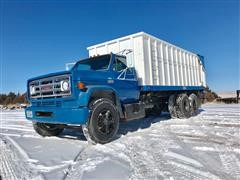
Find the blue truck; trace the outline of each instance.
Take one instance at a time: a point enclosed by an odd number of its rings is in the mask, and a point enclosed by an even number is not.
[[[103,144],[111,141],[118,131],[120,122],[143,118],[147,115],[152,113],[160,115],[163,110],[169,112],[172,118],[188,118],[197,114],[200,103],[201,95],[206,84],[203,57],[161,40],[143,32],[127,36],[95,45],[88,48],[90,57],[78,61],[69,70],[45,75],[29,79],[27,85],[28,99],[31,105],[25,109],[25,114],[27,119],[32,121],[35,131],[42,136],[58,136],[65,128],[78,127],[82,127],[83,132],[87,140],[92,143],[99,143]]]

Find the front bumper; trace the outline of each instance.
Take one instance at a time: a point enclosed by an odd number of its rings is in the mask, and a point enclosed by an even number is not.
[[[60,124],[70,124],[81,125],[86,124],[87,121],[89,116],[89,110],[87,107],[79,108],[69,108],[49,107],[37,107],[31,106],[27,108],[26,107],[25,114],[26,118],[29,120],[37,122],[49,123]]]

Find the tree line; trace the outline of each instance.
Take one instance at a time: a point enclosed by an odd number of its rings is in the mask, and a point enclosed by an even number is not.
[[[7,94],[0,94],[0,104],[5,105],[13,104],[22,103],[27,103],[26,94],[27,93],[21,94],[19,93],[15,94],[14,92],[11,92]]]
[[[211,102],[218,98],[219,98],[219,96],[207,86],[204,90],[204,96],[205,102]]]

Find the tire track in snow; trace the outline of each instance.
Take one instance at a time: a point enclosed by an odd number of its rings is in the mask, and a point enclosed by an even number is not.
[[[219,152],[219,156],[223,167],[225,170],[225,171],[229,173],[231,177],[235,177],[232,179],[236,179],[235,178],[237,179],[240,178],[240,163],[238,159],[234,153],[225,152],[221,151],[219,151],[221,149],[217,146],[215,146],[215,147]]]
[[[156,124],[154,119],[150,119],[151,126],[148,125],[149,118],[142,121],[138,130],[134,129],[120,138],[108,144],[101,146],[94,146],[81,152],[75,157],[76,161],[71,164],[66,165],[68,170],[65,175],[65,179],[80,179],[82,171],[78,168],[85,170],[89,167],[91,168],[97,166],[101,161],[105,156],[121,158],[130,162],[134,171],[131,179],[199,179],[215,179],[219,178],[226,179],[236,179],[239,174],[237,167],[239,164],[237,149],[238,144],[234,145],[239,139],[237,135],[237,127],[217,128],[207,123],[223,123],[221,124],[235,123],[239,122],[239,113],[234,113],[236,110],[227,107],[228,113],[220,111],[217,113],[215,112],[221,108],[209,108],[204,112],[195,118],[197,119],[192,118],[188,120],[173,120],[161,122],[162,117],[157,117],[155,121],[161,121]],[[172,155],[175,157],[164,156],[164,152],[172,152],[179,155]],[[98,147],[108,148],[113,151],[106,152],[99,150]],[[22,116],[23,120],[18,120],[24,124],[31,124]],[[12,118],[8,118],[8,123],[17,122]],[[205,148],[203,152],[200,147],[208,147],[211,151]],[[222,161],[219,162],[220,157],[219,153],[222,153]],[[203,165],[203,168],[197,166],[198,162]],[[227,162],[227,166],[223,167],[224,160]],[[177,132],[181,132],[184,136],[180,136]],[[171,124],[173,129],[167,129]],[[25,133],[22,133],[23,137],[27,137]],[[17,135],[19,131],[13,131]],[[195,134],[195,138],[189,138]],[[192,159],[197,162],[191,163]],[[61,168],[55,172],[62,171]],[[10,112],[8,116],[13,116]],[[227,134],[232,134],[232,136],[227,136]],[[231,165],[230,161],[235,162]],[[235,169],[231,166],[234,165]]]
[[[194,124],[198,122],[197,121],[202,120],[202,124],[205,126],[198,126],[201,130],[201,132],[207,132],[206,136],[204,137],[202,135],[201,139],[194,139],[193,140],[197,141],[202,140],[202,142],[210,143],[210,141],[219,146],[221,145],[224,147],[226,146],[225,142],[227,142],[227,147],[229,146],[233,146],[235,145],[234,141],[229,143],[229,137],[226,137],[224,133],[226,133],[222,128],[222,132],[218,129],[212,132],[208,126],[208,125],[211,121],[208,113],[205,113],[200,116],[199,120],[195,120],[190,123]],[[226,170],[222,170],[222,172],[221,173],[217,172],[221,177],[230,178],[234,179],[233,176],[235,177],[239,177],[239,162],[234,154],[233,153],[229,156],[231,157],[222,156],[223,160],[222,164],[224,164],[224,160],[225,161],[229,162],[227,168],[226,166]],[[214,114],[218,123],[220,122],[225,124],[223,125],[227,125],[229,122],[232,126],[232,122],[236,123],[236,119],[238,122],[238,118],[237,114],[233,115],[234,119],[233,118],[230,122],[226,121],[227,120],[218,115]],[[211,168],[215,166],[211,162],[209,158],[209,161],[205,161],[204,165],[206,165],[206,167],[212,171],[212,170],[217,171],[213,169],[211,170]],[[222,153],[223,151],[219,149],[216,149],[217,154]],[[205,158],[198,157],[198,158],[200,162],[204,162],[202,160]],[[188,147],[192,148],[192,145]],[[232,164],[230,162],[236,162]],[[207,120],[207,124],[204,124],[206,122]],[[191,152],[195,152],[193,151],[188,151]],[[204,140],[202,138],[206,139]]]
[[[3,180],[5,179],[9,179],[16,180],[18,179],[13,169],[12,164],[9,160],[11,158],[9,157],[10,149],[9,151],[6,147],[6,144],[3,142],[1,142],[1,148],[0,155],[1,159],[0,164],[0,173],[1,177]]]
[[[7,180],[9,179],[13,180],[26,179],[26,180],[31,179],[39,180],[43,178],[38,174],[38,173],[31,169],[25,161],[25,157],[22,157],[22,154],[17,154],[20,152],[15,152],[15,149],[13,148],[11,143],[8,143],[9,140],[5,139],[3,138],[5,137],[0,136],[1,149],[0,154],[0,160],[1,158],[0,165],[0,173],[2,177],[3,180]]]
[[[139,129],[136,133],[131,133],[129,138],[128,136],[127,144],[124,146],[128,147],[124,152],[131,160],[130,162],[132,167],[134,167],[134,173],[131,178],[134,179],[167,179],[169,175],[167,171],[160,171],[159,169],[164,168],[160,165],[165,163],[162,157],[161,153],[156,154],[152,152],[150,141],[148,135],[146,138],[143,134],[146,132],[152,132],[152,134],[158,135],[158,131],[153,132],[151,127],[148,128],[143,130]],[[142,121],[139,126],[143,127],[151,121],[151,122],[155,122],[158,117],[156,118],[157,117],[151,118],[151,117]],[[166,146],[163,146],[160,144],[157,149],[162,152],[166,151]],[[146,142],[145,144],[140,142]],[[160,160],[163,163],[159,163]],[[130,144],[129,140],[131,140]],[[168,141],[167,144],[169,143]]]
[[[70,174],[73,170],[74,163],[75,165],[76,163],[87,159],[87,157],[86,153],[85,153],[87,149],[90,149],[88,148],[92,146],[92,145],[88,143],[86,147],[85,147],[80,151],[79,152],[75,157],[72,163],[68,165],[67,169],[63,171],[65,171],[65,173],[62,179],[62,180],[66,180]],[[84,156],[85,154],[85,158]]]
[[[222,117],[220,123],[214,123],[215,127],[222,126],[222,131],[221,133],[217,132],[216,135],[217,133],[216,139],[218,136],[224,138],[225,136],[224,146],[221,144],[215,144],[214,147],[216,153],[217,151],[218,156],[219,156],[222,167],[222,171],[223,171],[227,172],[228,176],[233,179],[238,179],[240,176],[240,163],[235,153],[239,153],[240,151],[239,146],[240,148],[239,127],[240,123],[239,119],[240,115],[239,113],[233,113],[230,115],[234,118],[229,119],[223,118],[228,114],[223,114],[221,113],[220,117]]]
[[[192,145],[189,144],[184,142],[183,140],[179,138],[177,133],[175,133],[171,126],[167,127],[166,127],[164,131],[168,134],[168,136],[175,140],[176,144],[178,144],[182,149],[187,157],[192,159],[197,162],[203,165],[203,167],[202,168],[198,167],[190,166],[192,168],[188,168],[188,164],[187,166],[183,161],[183,164],[181,165],[178,164],[177,168],[182,168],[183,170],[191,172],[191,174],[195,174],[198,175],[194,178],[200,178],[200,179],[204,177],[204,179],[220,179],[219,177],[215,175],[216,174],[216,170],[211,167],[213,167],[210,162],[205,160],[193,149]],[[188,118],[187,123],[191,122],[190,126],[195,126],[194,123],[194,119],[196,119],[196,117],[193,117],[189,119]],[[176,162],[171,162],[171,164],[174,164]],[[201,128],[201,127],[202,126],[198,127]],[[180,161],[181,163],[181,158]]]

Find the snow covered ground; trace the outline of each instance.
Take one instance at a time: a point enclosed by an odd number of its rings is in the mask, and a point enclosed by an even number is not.
[[[25,119],[23,111],[4,111],[0,113],[1,122],[0,127],[0,174],[2,179],[93,179],[171,179],[240,179],[240,105],[233,104],[229,105],[221,104],[208,104],[203,106],[199,115],[188,119],[171,119],[167,113],[159,117],[152,117],[121,124],[117,139],[110,143],[105,145],[89,145],[80,130],[65,130],[60,137],[51,137],[43,138],[34,132],[31,122]]]

